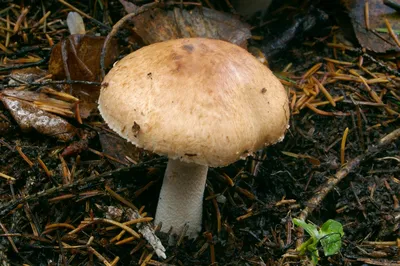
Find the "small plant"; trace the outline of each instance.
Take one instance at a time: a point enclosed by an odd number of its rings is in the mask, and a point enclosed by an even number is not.
[[[319,257],[319,253],[317,248],[317,244],[320,243],[324,251],[324,256],[329,256],[335,254],[340,250],[342,242],[341,239],[344,235],[343,228],[342,224],[334,220],[329,220],[324,223],[319,230],[316,225],[302,221],[293,217],[294,224],[303,228],[311,237],[299,247],[297,249],[301,256],[308,252],[311,254],[311,258],[313,265],[317,265]]]

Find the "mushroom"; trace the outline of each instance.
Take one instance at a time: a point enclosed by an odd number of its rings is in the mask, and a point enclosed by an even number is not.
[[[244,158],[263,147],[281,141],[288,126],[289,114],[288,98],[285,89],[272,72],[245,50],[233,44],[219,40],[200,38],[187,38],[167,41],[146,46],[126,56],[113,67],[104,79],[99,99],[99,109],[102,116],[111,129],[137,146],[169,158],[161,190],[155,218],[156,223],[163,222],[161,231],[168,232],[172,226],[172,233],[180,233],[184,227],[189,226],[186,235],[194,239],[201,230],[202,204],[208,168],[225,166]]]

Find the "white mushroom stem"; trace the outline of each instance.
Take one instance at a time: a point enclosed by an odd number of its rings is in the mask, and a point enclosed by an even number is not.
[[[162,232],[168,232],[172,226],[172,234],[180,234],[185,225],[189,226],[186,235],[190,238],[195,238],[201,230],[203,196],[207,177],[208,167],[192,163],[186,163],[179,160],[175,160],[169,159],[165,174],[157,208],[155,219],[156,224],[162,222]]]

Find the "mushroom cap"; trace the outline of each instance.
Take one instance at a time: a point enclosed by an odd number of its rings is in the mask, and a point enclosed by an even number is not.
[[[219,40],[200,38],[186,38],[157,43],[146,46],[126,56],[112,68],[103,81],[99,99],[99,111],[110,128],[126,139],[139,147],[171,158],[213,167],[224,166],[246,157],[264,146],[281,141],[288,126],[289,110],[287,93],[280,82],[270,70],[245,50],[233,44]]]

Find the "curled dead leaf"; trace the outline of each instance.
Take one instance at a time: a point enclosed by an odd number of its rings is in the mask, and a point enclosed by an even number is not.
[[[42,134],[54,137],[62,141],[67,141],[74,137],[76,133],[75,127],[68,123],[65,119],[42,110],[38,108],[33,104],[29,102],[19,99],[3,95],[1,99],[4,105],[9,111],[13,117],[20,127],[22,131],[27,132],[31,131],[33,129]]]
[[[36,80],[44,78],[47,74],[47,71],[35,67],[32,67],[28,68],[14,70],[9,74],[10,79],[9,84],[11,85],[15,85],[35,82]]]
[[[78,34],[74,34],[63,40],[54,46],[51,55],[49,65],[49,72],[53,75],[55,79],[60,79],[90,81],[100,81],[100,57],[101,51],[105,38],[102,37]],[[70,88],[71,94],[80,99],[80,114],[82,118],[88,117],[91,111],[96,108],[96,104],[99,94],[100,86],[81,84],[72,84]],[[113,63],[118,55],[118,46],[114,39],[107,49],[105,63],[106,67]]]
[[[234,15],[203,7],[197,7],[186,10],[178,7],[168,10],[157,8],[153,9],[133,17],[134,29],[135,33],[140,36],[145,44],[149,44],[178,38],[199,37],[218,39],[224,40],[238,45],[244,48],[247,46],[247,39],[251,38],[250,26],[240,20]],[[128,13],[136,10],[133,4],[128,5],[120,0],[124,5]]]
[[[64,93],[58,92],[50,88],[44,87],[40,92],[24,90],[8,89],[2,91],[2,95],[21,100],[28,102],[34,105],[35,107],[48,112],[68,117],[75,117],[75,113],[73,111],[78,100],[72,97],[68,98],[68,95]]]
[[[138,148],[131,143],[114,134],[99,132],[99,139],[104,153],[116,158],[123,162],[126,161],[131,162],[133,161],[138,163],[141,159],[141,155],[144,151],[142,149]],[[121,166],[116,162],[112,161],[116,166]]]

